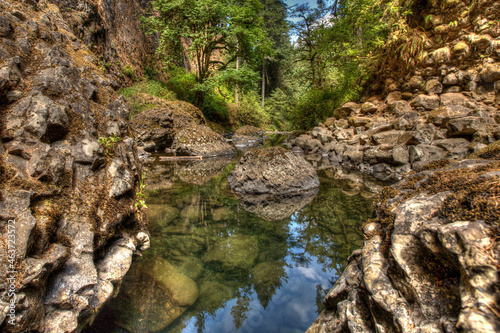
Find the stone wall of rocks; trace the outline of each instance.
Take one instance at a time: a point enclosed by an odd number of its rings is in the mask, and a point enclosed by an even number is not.
[[[5,332],[35,331],[40,332],[71,332],[79,330],[92,320],[106,300],[110,298],[130,266],[134,252],[148,247],[149,238],[145,228],[145,218],[135,198],[138,191],[141,172],[134,140],[128,125],[129,109],[124,100],[115,94],[116,83],[101,70],[96,57],[66,21],[65,7],[59,7],[48,1],[0,1],[0,260],[0,331]],[[15,230],[15,254],[9,246],[8,230]],[[10,277],[17,297],[9,297],[10,284],[5,283]]]

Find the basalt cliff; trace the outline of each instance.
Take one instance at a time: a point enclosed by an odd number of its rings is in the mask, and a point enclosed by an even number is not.
[[[100,308],[114,293],[131,264],[133,254],[149,246],[145,215],[136,194],[141,191],[141,169],[133,134],[128,124],[129,108],[124,100],[114,91],[134,75],[143,72],[143,65],[151,56],[152,41],[140,30],[139,18],[147,1],[109,1],[35,0],[15,1],[1,0],[0,5],[0,165],[0,330],[4,332],[77,332],[94,318]],[[130,70],[126,76],[121,71],[126,65]]]

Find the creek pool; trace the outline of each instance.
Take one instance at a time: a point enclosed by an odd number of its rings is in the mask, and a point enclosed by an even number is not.
[[[373,195],[381,184],[347,173],[339,173],[316,161],[321,184],[319,190],[283,201],[257,201],[250,198],[238,198],[231,191],[226,178],[241,156],[241,152],[236,158],[208,159],[197,161],[171,162],[150,162],[145,165],[147,176],[147,200],[151,237],[151,248],[135,261],[120,288],[120,292],[100,314],[93,325],[85,332],[260,332],[304,332],[323,309],[322,299],[346,266],[348,257],[352,251],[362,247],[364,241],[359,226],[371,215]],[[265,142],[265,146],[280,144],[281,138]]]

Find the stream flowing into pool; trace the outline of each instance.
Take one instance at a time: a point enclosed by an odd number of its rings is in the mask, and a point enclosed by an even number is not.
[[[146,200],[151,234],[151,248],[135,261],[120,288],[120,292],[101,313],[94,324],[85,332],[260,332],[304,332],[323,309],[322,299],[346,266],[348,257],[352,251],[361,247],[363,241],[360,226],[370,216],[373,194],[382,186],[371,180],[364,180],[357,174],[340,173],[328,167],[328,163],[312,162],[317,167],[321,185],[318,191],[284,200],[259,202],[236,197],[231,191],[226,178],[241,156],[241,152],[236,158],[206,159],[200,161],[158,162],[155,155],[145,166],[147,174]],[[284,137],[278,136],[266,141],[265,146],[280,144]]]

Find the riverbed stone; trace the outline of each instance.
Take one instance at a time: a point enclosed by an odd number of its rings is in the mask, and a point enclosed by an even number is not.
[[[164,259],[159,258],[139,263],[133,267],[127,278],[129,288],[123,290],[119,300],[114,301],[116,319],[119,325],[132,332],[156,332],[165,328],[183,313],[197,300],[199,293],[196,283]]]
[[[241,158],[240,162],[234,169],[228,177],[228,181],[230,186],[233,191],[239,194],[260,194],[285,195],[313,189],[319,187],[319,180],[316,172],[312,166],[301,156],[297,156],[290,151],[280,147],[271,147],[271,148],[249,151]]]
[[[248,146],[254,145],[263,142],[263,130],[259,128],[249,125],[245,125],[240,128],[236,131],[232,137],[232,140],[235,145]]]
[[[224,271],[230,271],[236,273],[244,273],[254,266],[254,262],[258,255],[259,249],[257,238],[253,236],[241,234],[237,234],[224,239],[219,239],[213,244],[209,246],[203,258],[204,262],[215,266]]]
[[[420,94],[415,97],[410,103],[412,107],[422,107],[426,109],[427,110],[432,110],[440,106],[440,100],[439,96],[435,95],[430,96],[422,94]]]
[[[197,126],[188,128],[181,131],[177,134],[171,147],[176,151],[177,155],[200,156],[206,157],[225,156],[232,156],[236,154],[235,148],[226,142],[223,136],[213,131],[208,126]]]
[[[307,333],[324,332],[342,332],[346,327],[351,332],[373,332],[375,324],[379,332],[388,332],[399,326],[403,332],[491,332],[500,329],[500,319],[494,314],[495,310],[487,305],[496,297],[495,289],[489,289],[498,283],[498,257],[494,254],[500,247],[490,234],[496,227],[482,218],[495,221],[480,209],[465,207],[449,212],[456,214],[467,214],[469,209],[474,209],[480,216],[475,220],[460,221],[460,216],[449,215],[445,219],[442,214],[455,197],[461,191],[470,191],[466,200],[473,200],[486,197],[490,198],[495,195],[489,192],[476,192],[463,182],[479,184],[485,181],[493,182],[485,187],[498,183],[496,167],[490,162],[475,160],[466,160],[432,171],[427,170],[407,175],[405,179],[384,191],[389,199],[378,206],[374,219],[363,227],[366,238],[363,249],[354,251],[348,260],[348,265],[324,300],[326,308],[308,330]],[[391,231],[387,232],[383,228],[386,216],[382,211],[390,214]],[[384,310],[386,316],[383,320],[379,315],[380,308]],[[434,177],[433,172],[439,172],[439,178]],[[425,183],[425,191],[420,190]]]

